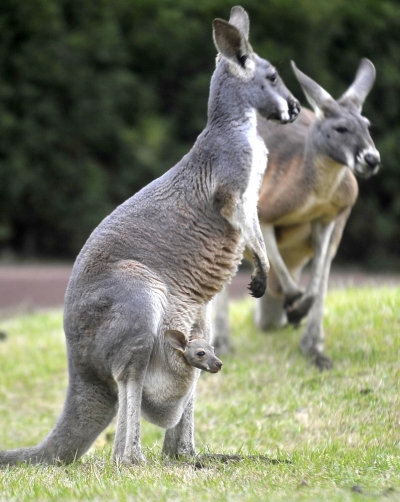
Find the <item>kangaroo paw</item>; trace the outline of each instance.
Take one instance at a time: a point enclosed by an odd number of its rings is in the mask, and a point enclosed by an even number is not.
[[[262,275],[254,275],[251,277],[251,281],[248,287],[249,290],[251,295],[256,298],[259,298],[263,296],[266,290],[267,283],[267,279],[266,276]]]
[[[286,310],[293,306],[294,303],[303,295],[303,291],[299,290],[297,292],[286,295],[285,294],[284,301],[284,309]]]
[[[289,323],[298,326],[301,320],[306,317],[314,301],[314,297],[302,297],[296,301],[290,306],[286,310],[287,318]]]
[[[311,361],[319,370],[324,371],[329,370],[333,368],[333,361],[322,353],[317,351],[315,353],[310,356]]]

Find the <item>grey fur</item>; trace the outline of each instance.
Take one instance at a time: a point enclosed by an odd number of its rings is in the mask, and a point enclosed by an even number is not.
[[[209,342],[211,337],[209,303],[236,272],[245,244],[252,250],[256,264],[250,286],[255,297],[264,294],[269,266],[257,217],[256,200],[266,162],[266,149],[256,130],[256,112],[282,122],[294,121],[299,111],[298,103],[286,88],[272,66],[253,52],[244,35],[233,25],[217,19],[214,23],[214,39],[221,54],[211,81],[207,125],[188,154],[173,168],[121,205],[94,230],[76,260],[65,296],[64,326],[67,344],[69,383],[64,408],[54,428],[38,446],[0,452],[0,464],[70,462],[84,454],[99,434],[117,414],[117,425],[113,456],[123,462],[136,463],[143,461],[140,438],[140,415],[166,430],[163,453],[170,456],[195,455],[193,414],[195,389],[200,370],[188,364],[177,350],[171,347],[164,333],[172,329]],[[233,15],[236,24],[240,15],[247,16],[241,8],[234,8]]]
[[[317,83],[302,72],[292,63],[293,69],[314,112],[304,109],[295,123],[284,127],[271,124],[260,118],[259,131],[270,151],[268,165],[259,197],[258,212],[261,227],[271,265],[267,294],[258,300],[255,323],[262,329],[277,328],[289,322],[296,325],[308,315],[305,329],[301,341],[301,349],[320,369],[329,369],[333,363],[324,354],[323,310],[331,263],[341,239],[346,222],[358,194],[357,182],[354,175],[366,178],[378,173],[380,158],[368,130],[369,121],[360,114],[362,105],[372,87],[375,77],[375,69],[370,61],[362,59],[354,81],[346,92],[337,101]],[[304,293],[300,288],[298,282],[302,269],[312,257],[312,264],[310,281]],[[220,333],[216,328],[215,344],[220,355],[229,347],[224,326]],[[224,308],[217,297],[220,319]]]

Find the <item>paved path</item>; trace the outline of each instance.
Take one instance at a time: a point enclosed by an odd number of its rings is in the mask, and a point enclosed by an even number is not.
[[[72,265],[18,265],[0,266],[0,312],[17,311],[25,311],[40,308],[58,307],[63,305],[65,292],[71,271]],[[350,271],[336,270],[331,273],[330,288],[370,285],[395,285],[400,286],[400,273],[387,274],[379,273],[371,274],[360,271]],[[251,270],[238,273],[233,280],[230,290],[232,298],[238,298],[247,295],[247,285],[250,281]],[[307,276],[304,277],[303,284],[307,281]]]

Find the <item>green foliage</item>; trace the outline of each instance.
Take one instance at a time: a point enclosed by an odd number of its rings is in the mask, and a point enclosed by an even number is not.
[[[131,467],[114,464],[110,458],[111,442],[115,427],[114,423],[101,435],[93,449],[78,462],[67,466],[30,466],[0,469],[0,499],[10,501],[74,501],[78,500],[109,501],[237,501],[331,501],[398,500],[400,491],[399,423],[400,396],[398,391],[400,339],[398,335],[400,303],[400,288],[367,288],[333,291],[327,295],[325,327],[327,352],[335,360],[334,370],[322,373],[308,364],[298,349],[300,331],[290,328],[267,334],[259,333],[252,325],[253,299],[234,303],[231,310],[234,353],[223,357],[224,367],[218,375],[202,374],[196,395],[195,424],[196,445],[200,453],[240,454],[244,459],[225,463],[210,460],[203,469],[184,462],[164,462],[160,459],[163,430],[143,421],[142,441],[147,460],[145,465]],[[0,329],[8,334],[7,341],[0,341],[0,449],[36,444],[49,432],[62,408],[66,385],[66,363],[61,311],[10,318],[1,322]],[[260,455],[278,461],[267,463]]]
[[[2,0],[0,8],[0,244],[31,254],[74,257],[92,229],[117,205],[170,167],[186,153],[205,124],[209,82],[213,70],[215,53],[211,35],[211,22],[214,17],[228,17],[232,2],[221,0],[194,2],[190,0]],[[370,57],[377,69],[377,82],[365,105],[365,113],[374,124],[373,134],[382,157],[383,169],[374,179],[360,183],[360,197],[350,219],[341,248],[341,257],[376,266],[393,265],[399,258],[400,226],[399,179],[398,175],[400,99],[400,5],[389,0],[333,0],[327,3],[308,0],[245,0],[241,3],[249,12],[251,20],[251,40],[255,50],[276,64],[288,86],[305,103],[288,63],[292,59],[337,98],[351,82],[361,57]]]

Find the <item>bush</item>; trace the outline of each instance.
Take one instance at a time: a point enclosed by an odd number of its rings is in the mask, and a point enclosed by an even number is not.
[[[205,124],[209,83],[214,64],[215,52],[211,35],[211,22],[214,17],[228,18],[232,3],[224,0],[202,1],[118,0],[2,0],[0,7],[0,173],[0,245],[31,255],[72,258],[77,253],[92,229],[117,205],[170,167],[185,154]],[[360,197],[348,224],[340,252],[342,258],[375,265],[394,264],[399,258],[400,226],[399,178],[397,171],[400,95],[400,41],[399,34],[400,6],[388,0],[365,0],[321,2],[310,0],[246,0],[241,3],[249,11],[251,22],[251,40],[255,50],[276,64],[289,88],[305,103],[288,63],[290,59],[337,98],[351,83],[361,57],[369,57],[377,67],[377,82],[365,106],[365,113],[374,123],[374,135],[385,166],[377,177],[361,184]]]

